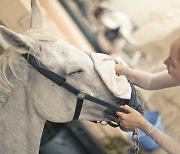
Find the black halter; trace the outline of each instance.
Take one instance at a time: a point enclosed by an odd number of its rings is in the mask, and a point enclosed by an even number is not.
[[[117,111],[124,112],[124,109],[120,108],[122,107],[115,106],[109,103],[98,98],[92,96],[83,91],[81,91],[73,86],[66,82],[66,79],[56,74],[51,71],[41,63],[33,56],[30,54],[24,54],[23,56],[36,70],[49,79],[60,86],[64,87],[67,90],[73,94],[77,96],[77,100],[76,107],[73,119],[78,119],[80,115],[83,103],[84,100],[88,100],[95,103],[106,107],[114,111]],[[128,104],[133,107],[135,107],[135,103],[130,99]],[[121,99],[119,100],[123,102],[128,101],[125,99]]]

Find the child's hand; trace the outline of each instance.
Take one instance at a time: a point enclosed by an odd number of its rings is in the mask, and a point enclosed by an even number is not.
[[[117,64],[116,62],[115,67],[116,74],[121,75],[123,71],[123,67],[122,64],[118,63]]]
[[[133,130],[134,128],[138,128],[142,129],[146,123],[146,119],[137,111],[127,105],[124,105],[123,108],[124,109],[127,111],[127,114],[120,112],[115,113],[120,117],[118,119],[121,125],[126,128],[129,129]]]
[[[114,58],[109,56],[109,58],[105,58],[104,61],[107,60],[109,60],[114,61],[115,65],[115,70],[117,75],[121,75],[123,70],[123,64],[119,61],[118,61]]]

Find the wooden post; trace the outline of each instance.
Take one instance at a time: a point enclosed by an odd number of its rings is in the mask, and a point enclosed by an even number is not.
[[[58,1],[59,0],[39,0],[41,4],[46,10],[47,11],[49,16],[53,19],[59,28],[67,38],[69,42],[76,46],[77,47],[84,51],[94,51],[93,47],[91,46],[85,37],[77,26],[71,18],[66,11],[61,5]]]

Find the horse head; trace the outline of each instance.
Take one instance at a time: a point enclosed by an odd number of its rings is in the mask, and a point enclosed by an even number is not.
[[[0,120],[4,126],[4,130],[12,130],[9,138],[17,137],[17,133],[21,134],[22,140],[21,144],[27,148],[28,137],[32,140],[29,144],[35,145],[35,144],[39,145],[42,130],[46,121],[47,120],[55,122],[67,122],[73,120],[78,101],[82,103],[82,109],[79,113],[78,118],[82,120],[101,121],[112,121],[117,122],[117,117],[114,110],[112,108],[119,110],[122,108],[118,107],[124,103],[128,104],[133,99],[127,100],[121,99],[114,96],[107,87],[95,69],[93,62],[89,54],[84,52],[63,40],[61,39],[55,34],[48,30],[42,28],[42,18],[35,0],[31,0],[31,4],[32,8],[31,29],[23,34],[18,34],[3,26],[0,26],[0,32],[3,38],[8,45],[8,49],[5,49],[1,56],[3,56],[6,52],[6,58],[10,61],[14,59],[8,59],[7,54],[16,54],[18,58],[18,62],[10,64],[20,68],[21,75],[20,80],[15,77],[19,75],[17,70],[12,73],[11,67],[6,66],[6,72],[4,76],[6,75],[7,79],[12,85],[10,88],[10,93],[4,97],[6,97],[4,104],[1,110],[6,109],[0,119]],[[61,85],[60,86],[55,82],[45,76],[32,66],[24,59],[23,55],[26,55],[28,60],[31,54],[35,59],[36,64],[40,68],[47,70],[59,77],[65,80],[66,83],[80,92],[75,95]],[[138,100],[135,105],[139,111],[143,111],[142,103]],[[93,101],[96,98],[101,101],[99,104]],[[8,144],[3,143],[4,147],[9,150]],[[27,128],[28,131],[19,132],[19,129],[26,130]],[[84,99],[86,94],[88,99]],[[6,82],[6,80],[2,80],[1,82]],[[104,101],[106,105],[102,105]],[[36,132],[32,131],[36,128]],[[10,124],[5,124],[9,121]],[[4,122],[3,119],[7,119]]]

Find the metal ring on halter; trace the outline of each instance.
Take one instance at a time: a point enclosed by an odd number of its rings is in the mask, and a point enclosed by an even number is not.
[[[85,91],[81,91],[77,96],[77,98],[83,100],[85,98],[86,94],[86,92]]]
[[[100,124],[103,125],[107,125],[107,122],[105,121],[100,121]]]

